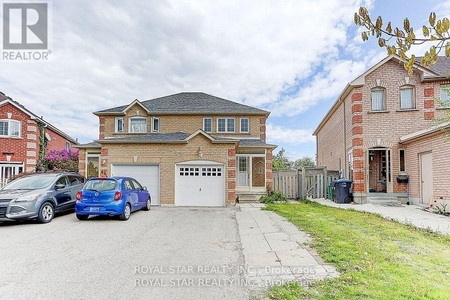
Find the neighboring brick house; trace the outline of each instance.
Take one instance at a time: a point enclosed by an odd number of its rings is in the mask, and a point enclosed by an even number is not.
[[[77,146],[80,150],[80,172],[88,177],[107,176],[129,176],[135,178],[148,188],[152,196],[152,205],[164,204],[183,206],[222,206],[228,203],[235,203],[238,197],[240,201],[257,200],[272,186],[272,151],[276,146],[266,143],[266,122],[269,112],[202,93],[181,93],[141,102],[137,100],[127,105],[100,111],[93,113],[99,117],[99,139],[91,143]]]
[[[74,139],[41,118],[37,116],[20,104],[0,92],[0,186],[4,184],[14,176],[24,171],[29,172],[34,171],[39,156],[40,144],[40,132],[38,124],[45,126],[45,136],[47,140],[47,151],[55,149],[70,149],[78,142]]]
[[[353,81],[349,83],[314,132],[317,139],[317,164],[332,170],[340,170],[343,176],[354,180],[354,196],[356,202],[375,201],[385,199],[392,199],[406,201],[408,197],[412,203],[430,204],[432,199],[443,202],[450,200],[450,142],[445,138],[448,133],[444,131],[450,124],[446,123],[439,125],[434,119],[443,117],[448,114],[450,107],[444,105],[440,100],[449,100],[445,90],[450,87],[448,77],[450,69],[450,58],[439,57],[438,61],[428,69],[416,64],[413,74],[409,76],[399,56],[391,55],[369,69]],[[408,185],[404,180],[409,175],[409,195]]]

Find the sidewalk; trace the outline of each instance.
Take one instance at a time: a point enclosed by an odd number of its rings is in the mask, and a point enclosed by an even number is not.
[[[445,216],[424,211],[421,207],[413,205],[403,205],[400,207],[376,205],[368,203],[366,204],[338,204],[326,199],[311,199],[311,200],[327,206],[362,211],[379,214],[387,218],[390,218],[405,224],[410,224],[420,228],[427,229],[444,234],[450,234],[450,218]]]
[[[298,228],[284,218],[273,212],[260,209],[266,205],[262,204],[251,204],[238,204],[238,210],[236,214],[242,245],[246,270],[246,279],[260,288],[265,289],[275,285],[280,285],[285,283],[294,281],[305,287],[311,284],[312,281],[319,280],[326,278],[339,276],[339,274],[331,264],[325,264],[319,256],[311,249],[306,246],[312,240],[307,233],[298,230]]]

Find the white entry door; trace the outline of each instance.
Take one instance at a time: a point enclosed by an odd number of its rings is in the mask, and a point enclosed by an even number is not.
[[[134,164],[127,165],[117,164],[113,164],[111,168],[111,172],[112,176],[119,177],[130,177],[135,179],[143,186],[147,187],[152,199],[152,205],[160,205],[160,190],[159,165],[132,165]]]
[[[426,203],[427,204],[431,202],[432,195],[433,191],[433,179],[432,156],[432,152],[426,153],[420,155],[420,162],[421,166],[420,168],[421,190],[421,199],[422,203]]]
[[[180,206],[225,206],[225,172],[224,165],[212,162],[195,161],[176,165],[175,184],[175,205]]]

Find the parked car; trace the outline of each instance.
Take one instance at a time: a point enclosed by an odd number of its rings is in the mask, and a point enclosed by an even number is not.
[[[88,219],[89,215],[99,215],[118,216],[122,220],[128,220],[132,212],[142,209],[148,211],[151,207],[151,197],[146,187],[144,187],[133,178],[125,177],[110,177],[106,178],[93,178],[87,181],[82,191],[78,192],[76,196],[77,200],[75,206],[76,215],[79,220],[84,220]]]
[[[47,223],[51,221],[56,213],[68,210],[73,210],[76,199],[76,195],[82,188],[86,178],[76,173],[61,172],[59,173],[43,173],[24,176],[14,180],[5,186],[0,191],[0,221],[11,220],[17,220],[36,219],[41,223]]]

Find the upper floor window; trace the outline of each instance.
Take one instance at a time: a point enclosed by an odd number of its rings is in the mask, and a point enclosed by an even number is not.
[[[217,128],[217,132],[235,132],[235,119],[233,118],[219,118],[218,121]]]
[[[123,132],[124,130],[124,118],[115,118],[115,131],[118,132]]]
[[[448,84],[446,85],[441,85],[440,90],[440,107],[450,108],[450,85]]]
[[[415,108],[414,94],[414,90],[413,87],[409,86],[404,87],[400,88],[400,109],[411,109]]]
[[[158,117],[152,117],[152,132],[160,132],[160,118]]]
[[[130,128],[129,132],[134,133],[146,133],[147,131],[147,119],[144,117],[131,117],[130,120],[129,128]]]
[[[21,125],[20,121],[12,120],[7,119],[9,120],[0,120],[0,136],[20,137],[21,135]]]
[[[249,131],[249,119],[247,118],[241,118],[240,121],[240,132],[243,133],[248,133]]]
[[[203,130],[206,132],[212,132],[212,119],[210,118],[204,118],[203,121]]]
[[[71,149],[71,145],[69,141],[66,141],[66,149],[69,150]]]
[[[381,111],[386,109],[385,106],[385,100],[384,102],[385,96],[385,92],[384,88],[376,88],[371,91],[371,107],[372,111]]]

